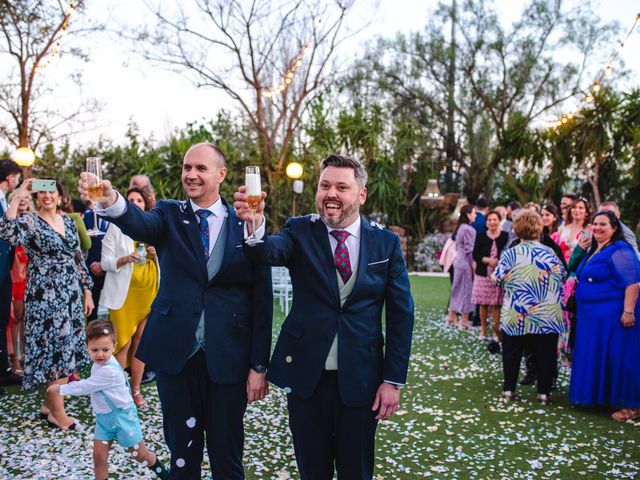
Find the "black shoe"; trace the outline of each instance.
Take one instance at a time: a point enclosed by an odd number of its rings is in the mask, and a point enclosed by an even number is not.
[[[519,384],[524,386],[531,385],[535,384],[536,380],[536,377],[533,375],[525,375],[525,376],[519,383]]]
[[[145,369],[141,382],[142,385],[150,383],[154,381],[156,377],[156,373],[152,370],[149,370]]]
[[[0,386],[18,386],[22,385],[22,377],[10,371],[4,375],[0,377]]]

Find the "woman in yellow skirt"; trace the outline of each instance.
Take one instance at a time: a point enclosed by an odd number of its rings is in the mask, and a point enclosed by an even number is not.
[[[131,367],[131,387],[134,401],[137,407],[146,407],[146,402],[140,391],[140,387],[145,364],[137,359],[135,355],[151,306],[159,288],[159,265],[154,247],[137,242],[127,236],[114,224],[110,224],[102,242],[101,267],[107,272],[99,304],[109,309],[110,319],[116,329],[116,358],[123,368]],[[144,191],[137,188],[130,188],[127,192],[127,199],[135,205],[144,210],[149,210],[153,207],[151,197]]]

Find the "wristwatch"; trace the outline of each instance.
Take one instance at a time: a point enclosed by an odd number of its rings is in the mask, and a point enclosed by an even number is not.
[[[253,370],[257,373],[262,374],[267,372],[267,367],[263,365],[258,364],[256,365],[252,365],[251,368]]]

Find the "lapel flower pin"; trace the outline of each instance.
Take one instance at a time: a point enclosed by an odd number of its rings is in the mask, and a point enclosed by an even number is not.
[[[310,220],[313,224],[314,223],[319,219],[320,219],[320,215],[316,213],[310,215]]]

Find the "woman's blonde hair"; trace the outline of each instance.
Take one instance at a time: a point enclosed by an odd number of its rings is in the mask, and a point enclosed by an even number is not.
[[[533,210],[521,209],[517,213],[513,221],[513,227],[517,237],[522,240],[538,240],[540,239],[543,227],[541,216]]]

